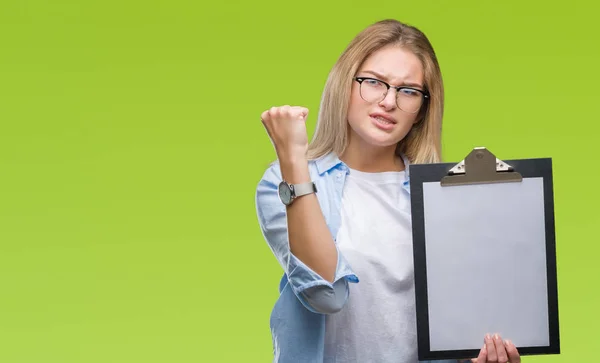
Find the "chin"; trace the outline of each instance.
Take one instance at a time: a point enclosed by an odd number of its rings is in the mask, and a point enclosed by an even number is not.
[[[401,135],[397,135],[389,133],[384,132],[380,130],[364,130],[360,135],[356,135],[364,141],[367,144],[378,147],[388,147],[397,145],[402,139]]]
[[[391,126],[383,126],[374,124],[370,117],[366,120],[349,120],[349,124],[351,132],[351,139],[355,137],[357,141],[360,140],[362,144],[382,148],[388,148],[397,145],[406,135],[410,129],[410,126],[401,121]]]

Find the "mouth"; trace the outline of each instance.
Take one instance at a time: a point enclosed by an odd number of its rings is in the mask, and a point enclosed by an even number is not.
[[[388,130],[392,128],[393,128],[396,123],[396,121],[392,118],[386,115],[378,114],[371,114],[370,116],[374,123],[381,128]]]
[[[371,116],[371,117],[383,123],[394,124],[397,122],[390,116],[378,113],[374,113],[369,115]]]

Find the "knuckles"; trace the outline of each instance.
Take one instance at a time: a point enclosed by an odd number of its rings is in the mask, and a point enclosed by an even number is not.
[[[271,107],[269,110],[269,115],[273,118],[278,116],[280,111],[278,107]]]
[[[289,105],[278,106],[274,106],[263,112],[261,116],[263,123],[271,121],[287,119],[292,119],[297,118],[301,116],[306,116],[308,113],[308,109],[303,107],[293,107]]]

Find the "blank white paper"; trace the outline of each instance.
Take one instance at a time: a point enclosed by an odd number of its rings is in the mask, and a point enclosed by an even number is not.
[[[427,285],[429,312],[430,346],[431,351],[448,350],[481,349],[485,333],[500,333],[504,339],[510,339],[518,346],[547,346],[549,342],[548,309],[543,184],[543,178],[524,178],[522,182],[441,187],[439,182],[423,183],[426,251]]]

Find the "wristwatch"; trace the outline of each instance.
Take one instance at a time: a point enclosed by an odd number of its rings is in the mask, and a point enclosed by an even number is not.
[[[279,185],[278,189],[280,201],[285,205],[288,206],[292,204],[294,200],[301,196],[306,195],[317,192],[316,186],[314,182],[310,182],[298,184],[290,184],[284,181],[282,181]]]

